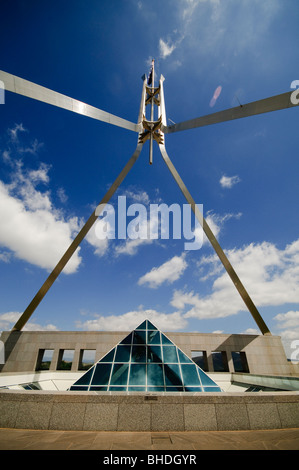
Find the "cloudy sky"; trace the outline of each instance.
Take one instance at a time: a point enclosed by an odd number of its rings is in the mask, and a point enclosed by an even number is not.
[[[134,122],[138,116],[142,85],[141,75],[149,73],[151,61],[155,57],[156,81],[163,74],[168,125],[289,91],[293,81],[298,79],[298,33],[299,5],[297,0],[159,0],[43,1],[4,0],[1,5],[0,30],[2,70],[34,82]],[[168,153],[197,204],[202,204],[205,217],[271,331],[287,341],[299,339],[299,304],[298,131],[298,107],[268,114],[167,135],[165,140]],[[0,113],[0,330],[10,329],[30,302],[73,239],[135,150],[138,134],[7,92]],[[185,250],[185,240],[159,237],[155,239],[100,239],[93,228],[30,319],[25,329],[56,330],[131,330],[147,317],[164,331],[190,331],[236,333],[259,333],[258,328],[206,238],[199,250]],[[153,166],[148,164],[148,142],[138,161],[110,202],[117,212],[118,196],[126,196],[126,205],[141,204],[148,210],[152,204],[177,204],[181,209],[186,202],[161,158],[158,147],[154,148]],[[128,212],[127,223],[135,220]]]

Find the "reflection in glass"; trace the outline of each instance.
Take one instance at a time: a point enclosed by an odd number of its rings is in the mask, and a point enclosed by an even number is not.
[[[183,377],[184,383],[190,386],[193,385],[201,385],[200,383],[195,364],[188,365],[186,364],[181,364],[182,373]]]
[[[158,364],[150,363],[147,367],[147,382],[148,386],[154,386],[152,385],[159,386],[164,386],[163,369],[162,364]]]
[[[168,385],[182,385],[182,383],[180,371],[179,366],[175,364],[172,364],[171,367],[165,364],[164,363],[165,379],[165,384]]]
[[[171,363],[177,363],[178,361],[177,353],[176,351],[176,347],[174,346],[163,346],[163,354],[164,362]]]
[[[182,363],[191,363],[192,365],[192,360],[184,353],[179,349],[177,349],[178,354],[179,358],[179,362]]]
[[[92,380],[92,385],[107,385],[109,380],[112,364],[102,363],[99,362],[96,366]]]
[[[132,347],[132,355],[131,362],[146,362],[146,346],[142,346],[134,345]]]
[[[138,330],[134,331],[133,339],[133,343],[136,344],[146,344],[146,331],[139,330],[137,331]]]
[[[115,362],[129,362],[130,360],[130,356],[131,346],[124,345],[121,345],[117,346],[117,347],[115,359]]]
[[[112,385],[125,385],[127,384],[128,374],[129,364],[114,364],[110,383]]]
[[[148,338],[147,343],[150,344],[159,344],[161,343],[160,338],[160,332],[158,331],[148,331],[147,334],[148,334]]]
[[[158,363],[162,362],[162,355],[161,346],[148,346],[148,362],[153,362]]]
[[[144,364],[131,364],[129,379],[129,385],[141,385],[145,386],[146,382],[146,365]]]

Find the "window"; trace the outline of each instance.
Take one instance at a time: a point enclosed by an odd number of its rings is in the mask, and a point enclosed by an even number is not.
[[[208,368],[207,355],[206,351],[191,351],[192,359],[203,371],[208,371]]]
[[[241,372],[248,373],[249,371],[247,360],[245,352],[241,351],[242,352],[234,351],[230,354],[232,354],[232,358],[235,372]]]
[[[81,370],[88,370],[95,362],[95,350],[81,350],[80,352],[79,365],[78,369]]]
[[[212,356],[213,362],[214,372],[227,372],[229,371],[228,366],[227,356],[225,351],[214,351],[212,352]]]
[[[60,350],[59,353],[58,363],[57,370],[71,370],[73,361],[74,354],[74,350]]]
[[[37,363],[36,366],[36,370],[48,370],[50,369],[50,365],[53,357],[54,350],[42,349],[40,349],[38,355]]]

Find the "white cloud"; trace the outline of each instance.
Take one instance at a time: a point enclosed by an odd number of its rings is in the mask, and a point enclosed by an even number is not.
[[[255,304],[259,307],[266,306],[275,306],[299,302],[299,239],[284,248],[279,249],[271,243],[251,244],[242,248],[228,251],[227,256]],[[206,266],[212,270],[213,274],[217,276],[213,283],[211,294],[202,296],[193,292],[175,291],[171,303],[176,308],[180,310],[187,310],[184,317],[209,318],[226,317],[247,309],[227,273],[222,269],[220,274],[216,268],[220,263],[216,255],[203,259]],[[291,321],[291,314],[287,320]]]
[[[153,309],[146,309],[140,308],[140,309],[132,311],[119,315],[113,315],[107,316],[95,315],[94,319],[83,322],[76,322],[77,328],[89,331],[96,331],[100,330],[107,331],[129,331],[135,328],[146,319],[149,319],[155,326],[163,331],[175,331],[186,327],[187,322],[178,311],[170,314],[161,313]]]
[[[175,50],[176,46],[175,44],[171,44],[171,42],[170,41],[166,42],[161,38],[160,37],[159,44],[159,48],[160,56],[163,60],[164,59],[172,54],[173,51]]]
[[[184,253],[180,256],[175,256],[171,259],[160,266],[152,269],[152,270],[141,277],[138,282],[139,285],[147,285],[151,288],[155,288],[159,287],[163,283],[172,283],[180,278],[187,267],[187,263],[185,259],[185,255]]]
[[[5,312],[7,313],[0,314],[0,331],[9,331],[18,320],[22,313],[18,312]],[[24,326],[23,330],[26,331],[58,331],[58,329],[55,325],[51,324],[44,326],[35,323],[29,322]]]
[[[220,184],[222,187],[223,188],[231,189],[233,186],[241,181],[239,177],[240,176],[235,175],[230,177],[223,175],[220,180]]]
[[[3,159],[10,165],[11,179],[10,185],[0,181],[0,245],[13,253],[18,258],[45,269],[52,270],[72,242],[73,237],[80,227],[80,223],[76,217],[66,219],[60,210],[54,207],[51,200],[51,194],[49,190],[45,190],[50,182],[49,173],[50,166],[40,162],[38,169],[25,169],[22,159],[19,159],[21,142],[18,133],[26,131],[21,123],[13,128],[9,130],[10,140],[9,144],[17,142],[17,146],[14,150],[14,157]],[[80,247],[74,254],[64,269],[64,273],[71,273],[76,271],[81,261],[79,254]],[[6,253],[5,260],[9,259]],[[38,189],[41,185],[43,189]]]

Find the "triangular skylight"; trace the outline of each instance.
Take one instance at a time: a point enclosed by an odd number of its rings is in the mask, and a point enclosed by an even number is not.
[[[149,320],[145,320],[134,330],[95,364],[79,379],[70,387],[71,391],[118,391],[177,392],[221,392],[220,387],[165,335],[154,326]]]

